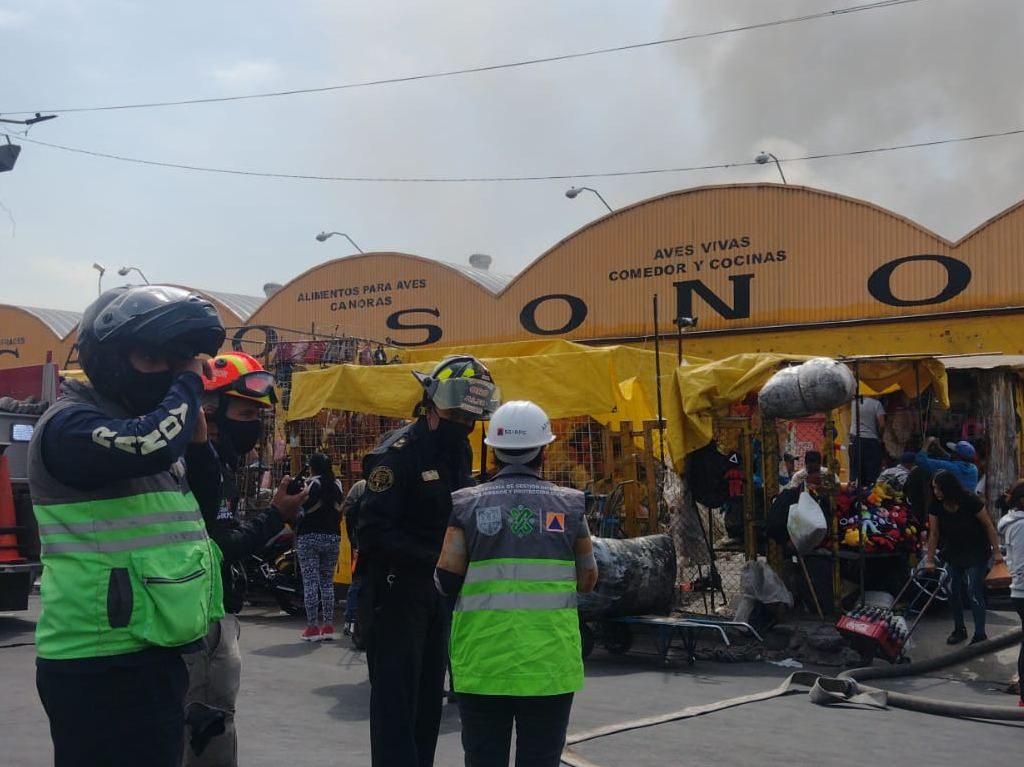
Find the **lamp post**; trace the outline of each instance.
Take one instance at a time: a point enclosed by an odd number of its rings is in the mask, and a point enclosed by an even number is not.
[[[106,270],[106,268],[97,263],[93,262],[93,268],[98,271],[98,295],[102,295],[102,280]]]
[[[688,317],[680,316],[676,318],[677,332],[677,365],[681,365],[683,360],[683,347],[682,340],[684,327],[696,328],[698,321],[696,317]]]
[[[783,183],[784,184],[788,184],[781,167],[780,161],[778,159],[774,154],[762,151],[761,153],[757,155],[754,159],[756,163],[762,165],[767,164],[771,159],[775,163]]]
[[[600,199],[609,212],[614,212],[614,210],[596,189],[588,187],[572,187],[566,191],[565,196],[570,199],[575,199],[581,192],[586,191],[592,192],[594,194]]]
[[[138,273],[147,286],[151,284],[149,281],[140,269],[135,267],[122,266],[118,271],[118,275],[123,276],[121,277],[127,276],[130,272],[134,271]]]
[[[360,253],[364,253],[364,251],[354,242],[350,236],[345,233],[333,231],[331,232],[325,232],[323,231],[316,235],[315,239],[319,242],[324,242],[331,237],[335,235],[341,236],[348,240],[353,247]]]

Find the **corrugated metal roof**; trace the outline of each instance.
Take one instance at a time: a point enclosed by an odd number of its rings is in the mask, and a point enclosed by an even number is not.
[[[13,306],[16,308],[32,315],[45,324],[58,338],[63,339],[77,327],[82,317],[81,313],[70,311],[22,306]]]
[[[241,319],[246,322],[266,299],[261,296],[253,296],[200,289],[195,289],[223,304]]]
[[[437,262],[467,277],[491,292],[496,294],[512,281],[514,276],[495,273],[487,270],[478,269],[474,267],[442,261]]]

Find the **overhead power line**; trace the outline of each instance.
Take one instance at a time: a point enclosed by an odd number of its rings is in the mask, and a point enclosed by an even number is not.
[[[316,87],[229,96],[84,107],[72,107],[4,112],[11,115],[31,114],[36,112],[59,113],[92,112],[186,106],[272,98],[337,91],[444,78],[516,68],[630,51],[762,29],[921,2],[926,0],[879,0],[874,2],[787,18],[656,40],[618,46],[482,66]]]
[[[747,161],[679,167],[522,176],[404,177],[336,176],[270,172],[210,167],[158,161],[100,152],[22,137],[21,141],[63,151],[123,162],[197,172],[266,178],[359,183],[484,183],[521,182],[638,176],[733,168],[757,165],[756,161]],[[857,156],[983,140],[1024,134],[1024,127],[1004,131],[894,145],[833,152],[816,153],[779,159],[779,163],[788,163]]]

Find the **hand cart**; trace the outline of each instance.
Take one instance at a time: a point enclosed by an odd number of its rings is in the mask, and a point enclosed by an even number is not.
[[[910,661],[905,653],[906,645],[921,619],[936,599],[943,600],[947,598],[949,574],[944,565],[929,571],[919,564],[894,599],[890,608],[868,605],[862,605],[843,614],[836,623],[836,628],[840,633],[849,638],[854,649],[860,652],[865,662],[879,656],[891,663],[906,663]],[[904,615],[897,614],[895,609],[912,585],[918,591]],[[925,602],[908,623],[913,613],[913,607],[921,596],[927,597]]]
[[[630,650],[637,627],[652,627],[658,653],[665,665],[669,663],[669,653],[675,641],[680,640],[686,652],[687,664],[693,666],[696,660],[696,646],[701,633],[709,631],[717,634],[726,648],[731,645],[727,630],[739,630],[762,642],[762,636],[749,623],[722,620],[706,616],[682,616],[641,615],[611,618],[598,623],[593,627],[583,623],[584,657],[588,656],[595,643],[599,642],[612,654],[625,654]]]

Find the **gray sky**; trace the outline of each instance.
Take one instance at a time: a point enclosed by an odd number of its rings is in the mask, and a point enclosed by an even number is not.
[[[544,175],[744,161],[763,148],[783,157],[818,151],[840,151],[1024,127],[1024,4],[1017,0],[926,0],[909,5],[591,58],[430,81],[255,101],[159,109],[69,114],[34,128],[30,137],[98,151],[185,164],[311,174],[387,176]],[[316,86],[505,62],[682,35],[854,5],[865,0],[634,0],[518,0],[514,3],[305,0],[276,1],[0,0],[0,112],[213,96]],[[347,231],[364,250],[396,250],[461,263],[474,251],[492,254],[495,271],[514,274],[552,245],[605,211],[591,194],[568,201],[565,180],[502,184],[357,184],[230,177],[146,167],[76,155],[25,143],[15,171],[0,175],[0,201],[13,215],[17,229],[0,209],[0,301],[80,311],[96,294],[95,260],[110,268],[104,286],[116,284],[118,266],[137,265],[153,280],[258,295],[264,281],[286,281],[318,263],[350,253],[344,240],[314,241],[321,228]],[[1024,196],[1024,136],[893,153],[787,164],[788,180],[878,202],[954,240]],[[585,181],[617,207],[668,191],[707,184],[778,180],[773,166]]]

